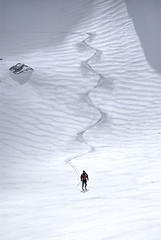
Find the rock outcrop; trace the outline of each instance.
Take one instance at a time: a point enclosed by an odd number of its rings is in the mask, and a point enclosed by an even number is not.
[[[33,71],[34,70],[30,67],[26,65],[21,63],[17,63],[16,65],[12,66],[9,70],[15,74],[18,74],[29,71]]]
[[[32,74],[34,69],[25,64],[19,63],[15,64],[17,65],[12,66],[9,70],[10,70],[10,74],[11,78],[18,82],[18,83],[22,85],[23,84],[27,83],[29,80]]]

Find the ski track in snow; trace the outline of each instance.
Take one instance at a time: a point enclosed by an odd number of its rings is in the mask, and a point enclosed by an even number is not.
[[[90,63],[92,60],[93,59],[98,57],[96,56],[100,56],[102,53],[101,51],[93,47],[88,44],[88,41],[92,41],[95,35],[96,34],[90,33],[85,33],[89,36],[79,43],[81,45],[86,48],[87,52],[89,50],[92,52],[94,52],[91,57],[89,57],[85,62],[84,60],[81,64],[81,68],[82,66],[86,68],[96,76],[98,77],[98,81],[95,86],[85,94],[84,99],[87,103],[98,111],[100,115],[99,119],[93,124],[87,127],[82,131],[77,133],[76,140],[82,144],[84,144],[88,146],[89,148],[88,152],[84,153],[74,157],[70,158],[64,161],[68,164],[74,169],[76,173],[78,178],[78,182],[81,182],[79,181],[80,177],[80,173],[77,167],[72,162],[72,160],[76,160],[83,156],[87,156],[86,155],[95,151],[96,151],[96,148],[88,143],[85,139],[85,136],[84,136],[86,132],[94,127],[96,127],[107,121],[106,113],[104,112],[98,107],[93,103],[90,97],[90,93],[95,89],[101,87],[105,80],[104,76],[95,70],[94,69],[91,65]]]

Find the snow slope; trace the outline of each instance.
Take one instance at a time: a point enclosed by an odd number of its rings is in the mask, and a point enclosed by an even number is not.
[[[160,64],[161,52],[160,44],[161,40],[161,32],[160,28],[161,14],[160,16],[161,8],[161,1],[156,0],[150,1],[152,0],[141,0],[143,1],[135,0],[136,1],[130,0],[125,0],[125,1],[127,5],[128,12],[131,17],[133,21],[136,32],[138,35],[143,49],[145,53],[145,55],[150,65],[160,73],[161,73],[161,68]]]
[[[148,65],[132,22],[128,15],[126,6],[123,0],[69,1],[48,1],[46,6],[42,1],[37,11],[37,1],[33,1],[31,6],[17,0],[13,2],[8,0],[3,2],[4,16],[4,27],[1,31],[3,37],[1,43],[1,52],[3,59],[0,63],[0,98],[0,142],[1,146],[0,157],[0,179],[1,235],[3,240],[19,239],[71,240],[76,238],[98,240],[112,239],[127,240],[160,240],[161,232],[160,221],[161,217],[160,204],[161,197],[160,156],[161,151],[160,144],[161,140],[160,129],[161,84],[159,75]],[[20,61],[33,68],[34,72],[28,82],[21,85],[11,77],[8,69]],[[84,168],[89,175],[88,192],[82,193],[79,176]],[[43,24],[40,28],[37,16]]]

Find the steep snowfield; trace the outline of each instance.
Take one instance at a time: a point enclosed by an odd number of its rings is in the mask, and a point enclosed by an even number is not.
[[[41,2],[37,11],[40,19],[44,9],[47,13],[41,17],[41,28],[36,20],[36,0],[30,6],[16,0],[12,10],[11,0],[7,0],[3,7],[8,15],[4,16],[4,25],[7,31],[2,31],[1,53],[3,58],[0,62],[0,142],[1,146],[0,157],[0,175],[1,189],[0,194],[1,222],[1,240],[38,240],[73,240],[78,238],[84,240],[90,239],[95,240],[115,239],[120,240],[160,240],[161,234],[161,227],[160,223],[161,215],[161,176],[160,172],[161,136],[160,128],[161,124],[161,85],[160,76],[148,65],[131,20],[128,16],[126,6],[123,0],[69,1],[47,1],[47,7]],[[11,77],[8,69],[20,61],[33,68],[34,72],[28,82],[21,85]],[[79,177],[83,168],[88,172],[90,181],[88,183],[89,191],[82,193]],[[31,18],[33,25],[27,25]],[[10,15],[11,27],[7,20]],[[52,14],[52,8],[54,16],[50,22]],[[13,27],[17,24],[18,30]]]
[[[134,0],[125,0],[125,1],[127,5],[128,12],[132,19],[136,30],[136,32],[139,36],[140,41],[146,57],[150,65],[160,73],[161,73],[160,61],[161,57],[161,51],[160,47],[161,37],[160,25],[161,19],[161,1],[156,0],[152,1],[142,0],[143,1],[138,0],[132,1]]]

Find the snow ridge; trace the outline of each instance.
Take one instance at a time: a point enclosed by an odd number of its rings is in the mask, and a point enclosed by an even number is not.
[[[98,77],[98,82],[97,80],[96,86],[95,84],[91,90],[90,90],[85,94],[83,99],[87,102],[89,106],[91,106],[97,110],[95,111],[98,111],[100,116],[99,117],[97,121],[95,123],[88,126],[83,130],[77,133],[76,138],[77,141],[88,146],[89,150],[85,153],[83,153],[74,157],[67,159],[65,162],[71,166],[75,171],[77,175],[79,182],[79,171],[77,167],[72,163],[72,161],[90,153],[96,151],[96,148],[87,142],[84,135],[91,129],[98,126],[105,122],[107,122],[107,113],[103,112],[99,107],[95,105],[91,99],[90,95],[93,90],[95,89],[103,86],[106,80],[105,77],[94,69],[91,64],[91,61],[96,58],[96,59],[101,56],[102,53],[103,52],[98,49],[94,47],[93,47],[87,42],[92,42],[93,38],[95,37],[95,33],[85,33],[88,35],[84,40],[79,43],[79,47],[80,47],[87,50],[88,51],[94,52],[91,57],[84,61],[82,61],[80,67],[86,69],[97,77]]]

